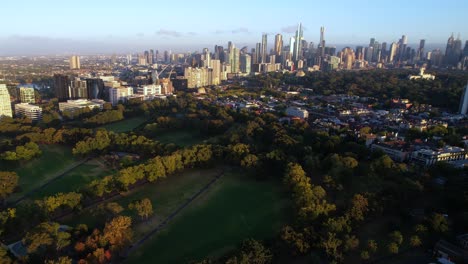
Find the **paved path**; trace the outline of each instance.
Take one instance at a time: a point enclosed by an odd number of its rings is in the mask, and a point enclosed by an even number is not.
[[[45,183],[40,186],[33,189],[28,192],[21,197],[14,201],[9,204],[11,206],[15,206],[19,203],[33,194],[43,189],[53,182],[61,178],[69,172],[77,167],[93,158],[92,157],[88,157],[88,158],[83,159],[72,164],[67,167],[56,173],[56,175],[51,178],[45,182]]]
[[[132,252],[139,248],[142,244],[164,228],[168,223],[184,209],[198,197],[205,192],[216,182],[224,175],[224,171],[223,171],[215,177],[203,187],[199,191],[193,195],[176,209],[161,223],[153,229],[140,239],[134,243],[129,247],[127,251],[122,254],[125,259],[131,252]]]

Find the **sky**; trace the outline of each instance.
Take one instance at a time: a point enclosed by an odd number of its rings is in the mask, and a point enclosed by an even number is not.
[[[464,43],[468,38],[468,28],[466,18],[468,11],[468,0],[391,0],[387,1],[365,0],[346,1],[342,0],[328,1],[304,0],[289,1],[239,0],[230,1],[216,0],[181,0],[177,1],[139,0],[73,0],[16,0],[3,2],[0,6],[0,56],[19,55],[86,54],[139,52],[150,49],[182,52],[200,50],[205,47],[213,50],[215,44],[226,46],[229,40],[239,47],[248,46],[252,49],[256,42],[261,42],[262,33],[269,34],[269,45],[272,46],[275,34],[280,33],[287,43],[294,33],[299,21],[304,25],[304,39],[318,44],[320,27],[324,25],[326,45],[345,45],[368,44],[371,36],[380,42],[396,42],[403,34],[408,35],[408,43],[418,43],[420,39],[426,39],[426,46],[445,43],[452,32],[459,34]]]

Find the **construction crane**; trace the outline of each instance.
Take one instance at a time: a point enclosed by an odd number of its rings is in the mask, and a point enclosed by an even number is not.
[[[153,82],[154,84],[158,84],[159,82],[159,76],[165,71],[168,66],[169,68],[169,64],[165,66],[164,66],[160,72],[159,70],[159,72],[155,69],[152,74]]]

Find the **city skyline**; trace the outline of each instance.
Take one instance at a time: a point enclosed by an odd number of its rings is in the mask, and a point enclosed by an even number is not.
[[[93,2],[86,0],[75,6],[68,5],[55,0],[37,2],[29,1],[3,3],[4,21],[14,21],[0,32],[0,56],[15,55],[40,55],[76,53],[82,54],[138,52],[142,49],[153,47],[161,50],[170,49],[176,52],[199,50],[206,47],[212,49],[215,44],[223,44],[231,41],[238,46],[254,47],[263,33],[269,35],[268,49],[273,46],[275,34],[282,34],[285,41],[294,35],[299,23],[303,25],[303,39],[309,42],[319,43],[319,28],[325,26],[327,45],[356,45],[365,44],[372,38],[391,43],[403,35],[409,36],[408,44],[416,44],[421,39],[426,39],[429,45],[444,44],[451,33],[460,34],[462,39],[468,38],[468,29],[459,21],[468,9],[468,3],[456,3],[457,9],[445,12],[452,1],[445,1],[442,6],[440,1],[413,1],[409,2],[397,1],[390,5],[379,3],[368,3],[362,6],[358,5],[347,6],[342,2],[336,2],[332,4],[298,1],[293,5],[282,6],[263,1],[249,2],[244,0],[238,1],[233,5],[228,5],[214,1],[184,3],[182,7],[174,7],[168,3],[156,3],[148,1],[135,1],[130,4],[119,1],[105,1]],[[226,11],[230,14],[239,14],[239,19],[228,19]],[[18,19],[19,9],[22,17],[28,19]],[[146,12],[154,9],[154,13]]]

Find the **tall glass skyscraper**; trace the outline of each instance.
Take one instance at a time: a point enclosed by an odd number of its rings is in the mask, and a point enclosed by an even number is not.
[[[303,31],[301,22],[300,22],[296,31],[293,52],[293,60],[296,64],[299,59],[300,59],[302,50]]]

